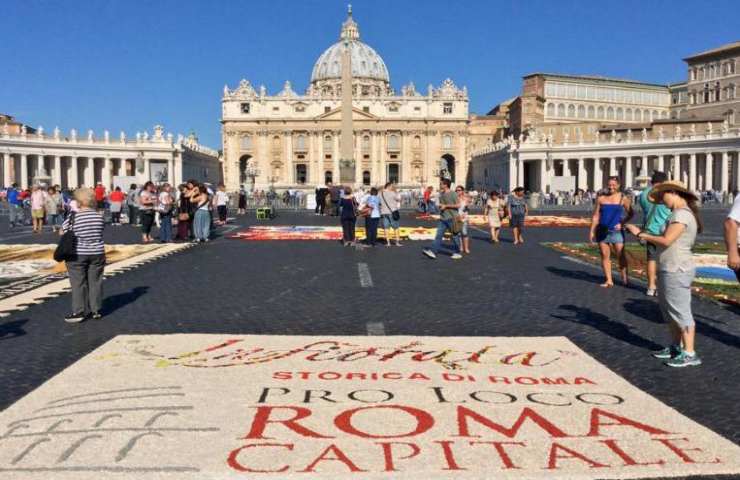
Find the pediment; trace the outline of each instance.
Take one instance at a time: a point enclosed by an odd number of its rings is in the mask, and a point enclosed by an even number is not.
[[[352,112],[352,116],[353,120],[378,120],[378,117],[368,112],[365,112],[357,108],[353,107]],[[316,120],[334,120],[341,121],[341,108],[337,108],[327,112],[326,112],[316,117]]]

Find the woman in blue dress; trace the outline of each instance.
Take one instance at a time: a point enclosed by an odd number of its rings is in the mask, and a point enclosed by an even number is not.
[[[631,201],[622,191],[618,177],[609,177],[607,185],[607,192],[597,198],[593,215],[589,238],[591,243],[598,242],[601,256],[602,267],[605,275],[605,282],[600,286],[606,288],[613,287],[611,260],[611,252],[613,249],[618,262],[621,278],[624,285],[628,285],[628,264],[624,248],[625,238],[623,225],[628,222],[634,214]]]

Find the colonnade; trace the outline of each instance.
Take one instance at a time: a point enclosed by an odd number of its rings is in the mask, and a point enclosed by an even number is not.
[[[14,183],[24,189],[36,183],[44,183],[72,189],[81,186],[93,187],[99,182],[109,189],[113,186],[113,176],[135,176],[138,184],[150,180],[161,182],[161,178],[152,178],[152,162],[167,163],[166,182],[175,183],[175,158],[171,155],[167,158],[141,158],[143,170],[137,170],[137,159],[129,156],[98,156],[90,154],[86,156],[58,154],[0,152],[0,164],[2,187],[6,188]]]

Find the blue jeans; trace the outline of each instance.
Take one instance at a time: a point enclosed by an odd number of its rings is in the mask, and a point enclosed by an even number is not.
[[[164,242],[168,242],[172,241],[172,214],[160,214],[160,228],[159,237],[160,241]]]
[[[210,214],[207,210],[199,209],[195,213],[193,225],[194,235],[197,240],[205,240],[209,238],[210,234],[210,228],[211,218]]]
[[[452,235],[452,240],[456,254],[460,251],[457,236],[458,235],[452,234],[453,219],[446,220],[442,219],[438,222],[436,235],[433,243],[431,249],[435,254],[439,252],[442,247],[442,242],[445,233],[448,229]]]
[[[9,204],[9,222],[11,226],[16,225],[14,224],[18,223],[22,224],[24,219],[23,210],[21,206],[14,204]]]
[[[47,217],[47,224],[52,227],[60,227],[62,224],[62,216],[59,214],[48,214]]]

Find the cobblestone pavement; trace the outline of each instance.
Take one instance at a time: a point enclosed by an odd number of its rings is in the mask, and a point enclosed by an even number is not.
[[[491,336],[565,336],[634,385],[740,445],[740,310],[698,298],[693,301],[698,323],[697,348],[705,362],[700,368],[670,369],[648,356],[667,336],[655,300],[644,296],[642,285],[605,290],[598,287],[602,279],[599,269],[570,260],[538,243],[546,241],[586,241],[586,229],[531,229],[526,230],[526,245],[513,247],[509,230],[504,232],[502,245],[487,244],[487,233],[473,229],[472,255],[456,262],[443,255],[434,262],[420,254],[425,242],[407,242],[403,247],[350,249],[333,242],[250,242],[221,238],[114,277],[105,282],[104,320],[71,326],[60,320],[70,304],[66,294],[0,320],[0,408],[6,407],[117,334],[201,333],[368,335],[368,324],[381,323],[386,335]],[[282,214],[271,224],[336,225],[336,219],[301,213]],[[56,241],[51,234],[35,235],[8,231],[6,223],[0,226],[1,243],[32,243]],[[106,241],[114,243],[136,243],[139,234],[131,227],[107,228]],[[708,225],[706,239],[721,238],[723,213],[715,212],[704,216]],[[358,275],[358,263],[366,264],[372,287]],[[252,217],[241,217],[228,230],[256,223]]]

